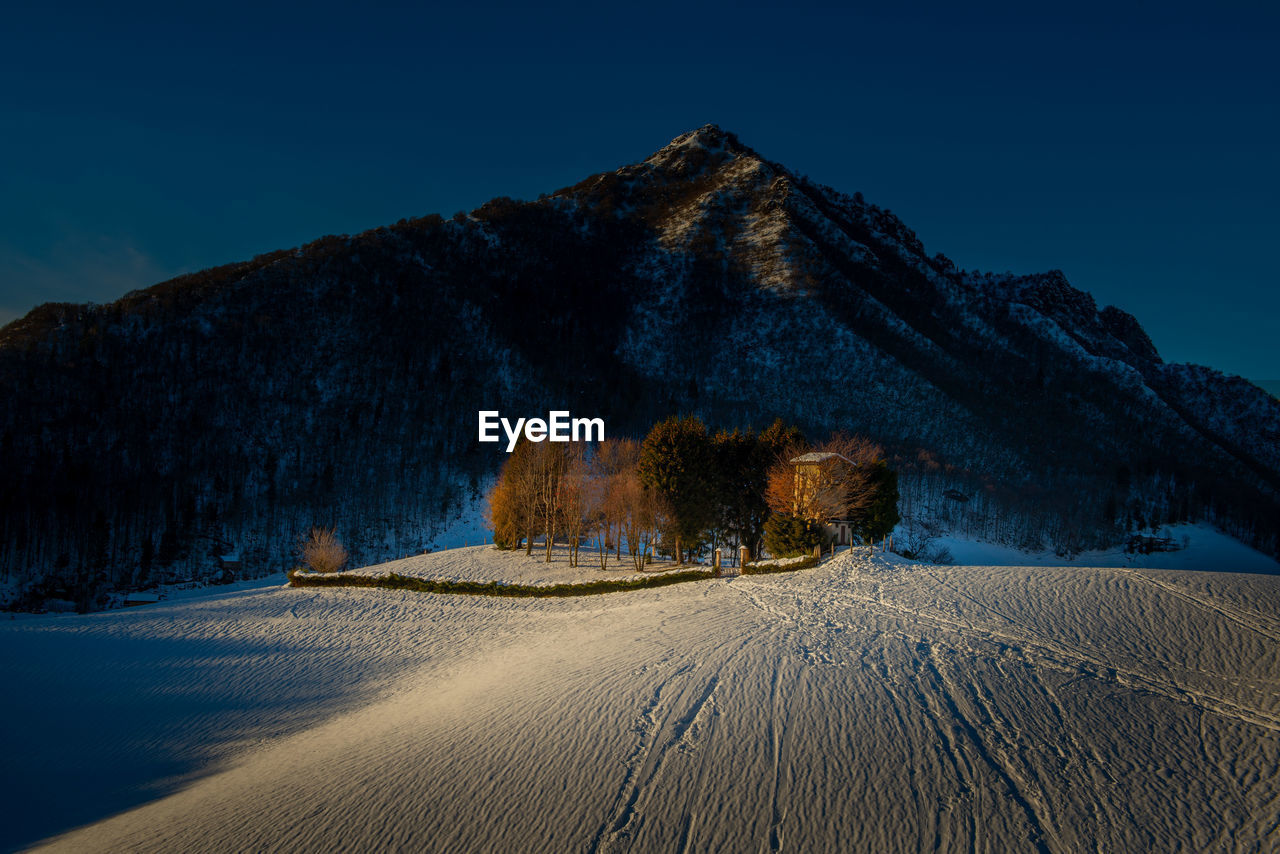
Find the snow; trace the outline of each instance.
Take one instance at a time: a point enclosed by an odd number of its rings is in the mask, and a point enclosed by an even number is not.
[[[1126,554],[1121,548],[1085,552],[1069,560],[1050,551],[1031,553],[1009,547],[952,535],[934,538],[930,547],[931,552],[943,547],[950,552],[953,564],[984,566],[1039,566],[1068,565],[1094,567],[1137,567],[1153,569],[1202,570],[1273,574],[1280,574],[1280,562],[1205,524],[1180,524],[1162,527],[1158,534],[1171,538],[1176,545],[1181,546],[1185,537],[1189,545],[1176,551],[1148,554]]]
[[[595,547],[585,544],[580,547],[578,567],[570,566],[568,548],[562,545],[554,547],[551,563],[545,561],[545,545],[535,543],[531,557],[526,555],[524,549],[500,551],[491,545],[459,548],[392,561],[368,567],[347,570],[344,574],[383,576],[394,573],[405,576],[441,580],[472,581],[498,581],[509,584],[544,585],[569,584],[600,580],[628,580],[639,576],[629,554],[624,550],[620,562],[610,551],[604,570],[600,568],[599,554]],[[687,566],[677,568],[671,561],[659,559],[644,568],[645,575],[690,568]]]
[[[0,848],[46,841],[50,849],[83,851],[372,850],[648,851],[653,850],[1276,850],[1280,836],[1280,576],[1090,567],[928,566],[857,550],[800,573],[701,581],[660,589],[572,599],[514,600],[376,590],[261,587],[101,614],[0,621],[0,677],[6,687],[0,768],[6,812]],[[468,549],[478,563],[502,553]]]
[[[810,558],[805,555],[800,555],[787,558],[783,558],[755,561],[754,565],[758,567],[769,566],[784,566],[802,562]]]
[[[492,527],[486,522],[485,511],[487,504],[483,497],[477,497],[466,502],[455,514],[431,539],[428,547],[432,552],[492,542]],[[486,494],[492,482],[486,482],[481,492]]]

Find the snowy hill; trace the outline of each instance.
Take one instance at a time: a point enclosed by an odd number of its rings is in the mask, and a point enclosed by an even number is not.
[[[1277,576],[1073,567],[926,567],[858,552],[795,575],[744,577],[574,600],[507,600],[380,591],[268,588],[98,615],[28,618],[0,623],[0,679],[6,687],[0,767],[6,813],[0,846],[11,848],[53,836],[48,850],[104,851],[353,850],[548,851],[1273,850],[1280,846],[1280,580]]]
[[[353,236],[340,235],[166,282],[103,306],[45,305],[0,331],[0,460],[13,486],[0,494],[0,576],[92,609],[115,587],[225,574],[219,555],[238,551],[241,577],[288,567],[299,535],[311,524],[336,525],[359,563],[396,559],[452,537],[444,528],[473,501],[504,455],[474,440],[478,409],[534,415],[553,408],[605,419],[609,435],[635,434],[671,412],[695,412],[715,426],[764,426],[779,416],[820,437],[836,429],[866,434],[890,450],[916,514],[947,515],[949,494],[966,499],[964,525],[990,540],[1073,553],[1110,547],[1150,525],[1207,520],[1271,555],[1280,552],[1280,402],[1252,384],[1206,368],[1164,364],[1136,318],[1096,302],[1057,271],[1025,276],[958,270],[885,208],[806,179],[710,125],[681,136],[645,159],[526,203],[499,197],[467,215],[422,217]]]

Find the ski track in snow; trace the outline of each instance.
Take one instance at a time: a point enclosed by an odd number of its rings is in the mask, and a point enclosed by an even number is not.
[[[1280,839],[1280,577],[1081,567],[929,567],[848,551],[818,568],[785,575],[749,576],[573,600],[507,600],[356,589],[260,589],[92,616],[27,619],[0,624],[5,685],[5,849],[43,842],[52,851],[384,850],[527,851],[1276,850]],[[481,572],[485,550],[442,556],[442,568]]]

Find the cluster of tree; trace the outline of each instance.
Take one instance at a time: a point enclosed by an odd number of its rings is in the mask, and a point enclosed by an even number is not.
[[[585,537],[594,538],[602,568],[606,567],[610,549],[620,561],[624,541],[635,569],[642,569],[649,547],[671,520],[670,504],[656,491],[643,486],[637,473],[641,445],[633,439],[609,439],[598,444],[590,456],[584,443],[519,442],[509,457],[488,496],[488,514],[498,548],[523,548],[531,555],[536,538],[543,537],[547,562],[551,560],[555,539],[563,537],[569,545],[571,565],[578,565],[580,544]]]
[[[898,521],[896,477],[879,446],[861,437],[837,436],[815,449],[808,445],[799,429],[779,420],[764,431],[712,431],[696,416],[672,416],[654,425],[641,443],[631,439],[609,439],[594,447],[576,443],[518,443],[489,494],[489,519],[499,548],[520,548],[532,555],[535,540],[541,536],[548,562],[557,538],[568,543],[570,562],[577,566],[579,545],[585,537],[594,540],[603,569],[611,549],[620,561],[624,544],[635,569],[641,568],[652,545],[672,555],[677,564],[706,549],[743,546],[758,556],[762,545],[775,555],[791,554],[826,542],[826,522],[832,519],[852,520],[862,537],[884,536]],[[814,481],[799,479],[793,457],[815,451],[830,455]]]

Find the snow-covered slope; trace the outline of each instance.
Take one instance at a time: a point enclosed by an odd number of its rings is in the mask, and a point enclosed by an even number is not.
[[[1126,552],[1122,547],[1084,552],[1069,560],[1050,551],[1030,552],[958,535],[939,536],[930,541],[930,551],[935,554],[944,549],[951,556],[949,563],[965,565],[1033,566],[1128,567],[1132,568],[1194,570],[1210,569],[1221,572],[1241,572],[1280,575],[1280,562],[1207,525],[1172,525],[1161,529],[1159,534],[1172,542],[1177,550],[1144,554]]]
[[[2,623],[4,847],[63,832],[53,850],[380,850],[519,851],[1274,850],[1280,843],[1280,580],[1274,576],[1087,568],[925,567],[858,552],[797,575],[736,578],[574,600],[504,600],[366,590],[268,589],[86,617],[39,618]]]

